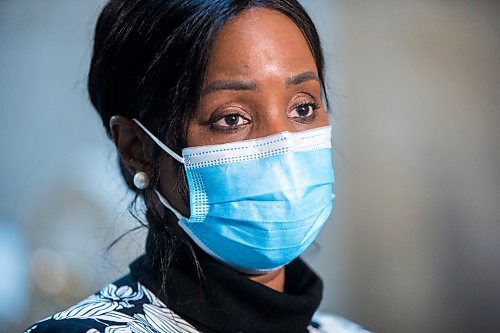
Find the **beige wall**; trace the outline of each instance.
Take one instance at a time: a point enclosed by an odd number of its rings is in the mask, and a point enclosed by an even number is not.
[[[340,1],[305,2],[316,9],[324,38],[329,44],[330,77],[333,83],[336,117],[334,129],[339,149],[335,158],[337,175],[337,200],[332,224],[319,240],[323,252],[310,259],[325,276],[327,291],[324,308],[341,312],[372,329],[383,332],[405,332],[500,331],[500,283],[500,1],[379,1],[348,0]]]

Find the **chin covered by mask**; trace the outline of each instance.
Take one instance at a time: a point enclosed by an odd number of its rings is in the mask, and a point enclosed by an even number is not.
[[[134,121],[168,154],[184,165],[189,187],[190,218],[182,216],[159,191],[155,190],[162,204],[169,209],[178,217],[180,226],[199,247],[218,260],[239,271],[249,274],[262,274],[282,267],[301,255],[313,242],[332,212],[334,196],[332,186],[334,182],[331,142],[331,127],[327,126],[300,132],[283,132],[267,137],[224,144],[183,148],[181,157],[162,143],[138,121]]]

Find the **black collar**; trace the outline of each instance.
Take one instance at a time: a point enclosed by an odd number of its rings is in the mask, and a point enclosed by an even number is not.
[[[285,267],[285,292],[281,293],[249,279],[244,275],[233,270],[220,263],[199,250],[197,255],[204,277],[200,280],[191,256],[181,251],[176,254],[176,260],[172,263],[165,292],[161,292],[159,271],[151,264],[146,255],[139,258],[130,265],[132,276],[152,291],[172,310],[203,332],[306,332],[306,327],[310,324],[312,315],[317,309],[322,297],[323,287],[321,279],[299,258]]]

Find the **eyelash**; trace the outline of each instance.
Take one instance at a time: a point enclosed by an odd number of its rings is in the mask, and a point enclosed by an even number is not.
[[[211,130],[217,132],[230,134],[238,131],[238,127],[242,126],[244,125],[226,126],[220,126],[216,124],[219,121],[225,118],[231,117],[232,116],[236,116],[241,118],[245,121],[250,122],[250,120],[248,119],[243,115],[237,112],[229,112],[231,113],[221,114],[217,115],[217,114],[211,116],[209,120],[209,125]]]
[[[239,127],[246,125],[246,124],[230,126],[224,126],[216,125],[217,122],[223,119],[228,117],[235,116],[240,118],[247,122],[252,122],[243,115],[236,112],[231,112],[233,113],[221,114],[217,115],[217,114],[212,115],[209,120],[209,125],[211,130],[216,132],[229,134],[237,132]],[[291,117],[294,118],[300,119],[299,122],[303,123],[307,123],[313,121],[316,117],[316,112],[313,112],[320,108],[319,104],[315,102],[308,102],[299,104],[293,107],[292,111],[294,111],[301,107],[312,107],[312,114],[308,116],[300,117]]]
[[[302,103],[296,106],[292,109],[293,111],[296,110],[301,107],[312,107],[312,111],[313,111],[311,115],[302,117],[292,117],[295,118],[299,118],[301,122],[308,122],[313,121],[316,117],[316,110],[320,109],[320,105],[318,103],[314,102],[309,102],[305,103]]]

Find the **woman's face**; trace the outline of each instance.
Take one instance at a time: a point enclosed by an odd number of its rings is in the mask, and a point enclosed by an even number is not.
[[[300,131],[326,125],[329,123],[322,100],[321,87],[315,62],[306,40],[297,26],[283,14],[269,9],[255,8],[240,14],[223,28],[217,38],[208,64],[200,106],[188,127],[187,145],[192,146],[218,144],[266,136],[284,131]]]
[[[274,10],[257,8],[243,12],[224,27],[218,36],[210,57],[203,87],[203,94],[199,108],[188,125],[187,145],[191,147],[225,143],[267,136],[285,131],[295,132],[328,125],[329,121],[322,100],[321,87],[315,62],[307,42],[298,27],[284,15]],[[175,208],[185,216],[189,216],[189,209],[179,196],[173,171],[176,160],[163,158],[160,173],[161,189]]]

